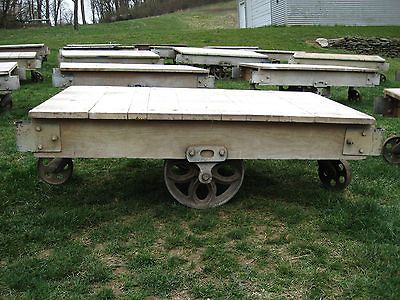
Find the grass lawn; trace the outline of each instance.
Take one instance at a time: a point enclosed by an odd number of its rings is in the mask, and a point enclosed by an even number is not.
[[[148,160],[76,160],[73,179],[65,186],[53,187],[40,182],[36,175],[35,160],[32,155],[16,152],[13,121],[27,118],[27,111],[56,93],[58,89],[51,87],[51,69],[55,67],[58,48],[67,43],[111,42],[130,43],[184,43],[192,45],[256,45],[263,48],[323,51],[310,42],[319,37],[359,36],[400,37],[400,27],[278,27],[240,30],[232,28],[234,22],[220,16],[234,16],[234,4],[224,3],[205,8],[153,18],[108,24],[82,26],[77,33],[69,27],[16,30],[0,30],[0,44],[45,42],[53,51],[43,69],[46,81],[38,84],[24,82],[20,90],[14,93],[14,106],[11,111],[0,114],[0,299],[141,299],[152,296],[162,299],[192,299],[196,298],[231,299],[365,298],[398,299],[400,294],[400,168],[385,163],[382,158],[371,158],[365,161],[351,163],[353,170],[353,182],[345,192],[329,192],[321,188],[316,171],[316,161],[246,161],[246,175],[240,192],[232,201],[219,208],[203,211],[189,209],[175,202],[165,188],[162,175],[163,162]],[[361,89],[364,98],[361,103],[347,103],[345,89],[333,89],[334,99],[372,115],[373,98],[382,94],[383,88],[400,86],[393,79],[395,70],[400,68],[400,58],[388,59],[391,65],[387,82],[379,88]],[[400,131],[399,120],[375,116],[379,125],[387,130],[387,136]],[[218,81],[217,88],[250,88],[244,81]]]

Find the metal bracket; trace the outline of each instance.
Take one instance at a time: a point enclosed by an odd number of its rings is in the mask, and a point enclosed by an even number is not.
[[[382,146],[384,138],[384,130],[379,128],[348,128],[346,131],[343,149],[343,155],[362,156],[379,156],[382,151]]]
[[[195,163],[199,168],[200,172],[198,177],[200,182],[204,184],[209,184],[212,180],[212,169],[217,163],[225,161],[227,158],[228,153],[226,147],[222,146],[191,146],[186,151],[186,157],[189,162]]]
[[[199,78],[198,81],[198,87],[210,88],[214,88],[215,77],[210,75],[210,76],[205,77],[203,78]]]
[[[68,75],[62,74],[59,68],[53,68],[52,82],[54,87],[58,87],[65,88],[70,86],[73,82],[73,77],[72,75]]]
[[[315,82],[313,86],[317,88],[324,88],[328,87],[328,83],[326,82],[318,81],[320,82]]]

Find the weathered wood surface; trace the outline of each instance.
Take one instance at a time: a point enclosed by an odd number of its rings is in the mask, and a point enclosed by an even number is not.
[[[382,72],[386,72],[389,68],[389,65],[385,61],[385,59],[379,56],[363,55],[341,54],[315,53],[298,52],[297,51],[289,61],[289,63],[308,64],[327,65],[325,64],[332,65],[358,67],[377,69]]]
[[[18,66],[16,62],[0,62],[0,75],[11,75],[11,74]]]
[[[387,96],[388,96],[395,99],[400,101],[400,88],[391,88],[389,89],[385,89],[384,91],[384,95]]]
[[[47,57],[50,53],[50,51],[48,47],[44,44],[17,44],[13,45],[0,45],[0,52],[36,52],[38,57],[39,57],[43,59]]]
[[[260,48],[256,46],[207,46],[203,48],[216,49],[233,50],[257,50]]]
[[[45,44],[41,43],[37,44],[23,44],[5,45],[0,45],[0,49],[16,49],[33,48],[38,48],[45,47]]]
[[[296,51],[282,50],[270,50],[262,49],[258,49],[253,51],[255,51],[255,52],[266,55],[272,60],[275,61],[289,61],[289,59],[291,59]]]
[[[61,49],[59,53],[59,58],[60,62],[72,62],[103,63],[151,63],[153,64],[160,63],[160,57],[156,54],[150,51],[126,50],[67,50]]]
[[[286,64],[272,64],[264,63],[252,64],[247,63],[239,65],[242,71],[242,77],[254,84],[266,85],[295,86],[322,87],[343,86],[350,87],[375,86],[380,84],[380,75],[376,69],[361,68],[342,66],[318,65]]]
[[[105,85],[106,86],[124,86],[161,87],[191,88],[206,87],[210,88],[214,87],[214,77],[210,76],[208,70],[189,66],[177,65],[136,64],[91,63],[60,63],[60,69],[53,69],[53,74],[52,79],[54,87],[64,87],[80,85],[97,86]]]
[[[26,71],[29,70],[36,70],[41,68],[42,60],[38,58],[36,52],[0,52],[0,62],[17,62],[18,66],[18,68],[19,76],[21,80],[25,80],[26,78]]]
[[[60,70],[67,72],[72,71],[76,72],[83,71],[106,72],[140,72],[163,73],[190,73],[207,74],[210,72],[205,69],[190,66],[178,65],[167,65],[145,64],[128,64],[106,63],[76,63],[62,62],[60,65]]]
[[[174,50],[181,54],[186,55],[212,56],[230,57],[249,58],[268,58],[268,57],[262,54],[257,53],[253,51],[245,50],[220,49],[203,48],[187,47],[174,47]]]
[[[226,121],[248,121],[290,123],[310,123],[375,125],[375,118],[315,94],[309,93],[237,90],[217,90],[203,89],[149,88],[101,87],[70,87],[31,110],[29,114],[31,118],[68,119],[80,119],[97,118],[97,111],[101,119],[185,120]],[[124,98],[123,103],[116,105],[114,104]]]
[[[0,52],[0,60],[8,60],[8,61],[12,59],[36,59],[37,57],[37,56],[36,52]]]

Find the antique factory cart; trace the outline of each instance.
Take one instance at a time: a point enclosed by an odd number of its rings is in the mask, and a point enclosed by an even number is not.
[[[381,114],[386,117],[400,117],[400,88],[391,88],[384,90],[384,96],[375,99],[374,108],[374,112]],[[390,163],[396,164],[400,164],[400,136],[392,136],[385,141],[383,148],[383,158]]]
[[[13,45],[0,45],[0,52],[36,52],[36,56],[42,60],[46,60],[48,55],[50,54],[50,51],[48,47],[44,44],[17,44]]]
[[[240,65],[242,78],[249,81],[251,85],[255,86],[260,85],[273,85],[282,87],[287,86],[289,90],[300,91],[311,91],[329,97],[331,87],[349,87],[348,96],[348,100],[361,100],[361,94],[353,87],[373,87],[380,84],[380,75],[376,69],[361,68],[340,66],[320,65],[277,64],[258,63],[245,63]]]
[[[20,151],[32,151],[38,159],[37,170],[41,179],[50,184],[62,184],[71,176],[73,168],[72,158],[124,158],[165,159],[164,178],[168,190],[177,201],[190,207],[203,208],[219,206],[230,200],[238,191],[243,181],[244,171],[243,159],[276,159],[319,160],[318,174],[324,186],[333,189],[343,189],[351,182],[351,169],[346,160],[359,160],[371,155],[380,155],[383,131],[375,128],[375,119],[367,115],[313,93],[176,88],[102,87],[72,86],[28,112],[31,122],[17,122],[17,144]]]
[[[0,111],[5,110],[11,108],[12,104],[12,100],[11,91],[19,89],[20,85],[18,74],[18,67],[17,63],[13,62],[0,62]]]
[[[53,69],[53,86],[58,87],[67,87],[73,85],[82,85],[95,86],[102,85],[115,86],[170,87],[190,87],[194,88],[199,87],[214,87],[214,77],[210,76],[208,70],[190,66],[178,65],[142,64],[124,64],[102,63],[60,63],[60,68]]]
[[[210,73],[219,79],[232,77],[232,71],[234,68],[238,68],[241,63],[256,63],[269,62],[268,56],[247,50],[218,49],[185,47],[176,47],[173,49],[177,52],[176,59],[176,64],[185,64],[205,67],[210,69]]]
[[[385,60],[385,59],[379,56],[367,55],[340,54],[317,53],[297,52],[289,59],[289,63],[299,64],[318,65],[326,65],[341,66],[356,67],[374,69],[381,73],[381,81],[385,81],[387,79],[383,73],[389,70],[389,64]]]
[[[31,76],[32,80],[36,82],[43,80],[42,74],[37,70],[41,68],[42,63],[42,59],[38,58],[36,52],[0,52],[0,62],[18,62],[18,72],[20,80],[27,80],[26,71],[31,71]]]

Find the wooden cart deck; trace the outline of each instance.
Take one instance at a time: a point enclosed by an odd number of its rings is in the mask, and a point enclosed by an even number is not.
[[[173,49],[177,52],[176,61],[177,63],[186,64],[201,65],[224,66],[239,66],[240,63],[251,62],[268,62],[268,56],[254,52],[255,51],[243,50],[221,49],[200,48],[188,47],[176,47]]]
[[[50,53],[50,51],[48,47],[44,44],[16,44],[14,45],[0,45],[0,52],[36,52],[38,57],[42,59],[45,59]]]
[[[297,51],[283,50],[270,50],[262,49],[261,49],[254,50],[254,51],[261,54],[267,55],[271,61],[280,62],[284,61],[286,62],[290,60],[296,52]]]
[[[0,52],[0,62],[17,62],[18,66],[19,76],[21,80],[25,80],[26,78],[26,70],[35,71],[41,68],[42,61],[37,56],[36,52]]]
[[[116,158],[120,157],[137,158],[166,159],[164,167],[164,180],[171,195],[179,202],[190,207],[203,208],[219,206],[230,200],[238,191],[243,181],[244,171],[242,159],[319,159],[319,175],[326,188],[344,189],[351,181],[350,165],[339,159],[363,159],[369,155],[380,155],[383,131],[375,129],[375,119],[367,115],[312,93],[201,89],[103,87],[70,87],[30,111],[31,123],[17,122],[17,145],[20,151],[31,151],[39,158],[37,166],[39,176],[46,182],[52,184],[63,184],[71,176],[73,167],[72,158]]]
[[[59,62],[70,62],[93,63],[140,63],[157,64],[161,62],[160,57],[156,54],[150,51],[126,50],[67,50],[61,49],[59,53]]]
[[[301,64],[305,64],[330,65],[356,67],[375,69],[384,72],[388,71],[389,66],[382,57],[378,56],[366,55],[340,54],[316,53],[296,52],[293,56],[289,61],[289,63]]]
[[[308,65],[286,64],[273,64],[262,63],[258,64],[241,64],[242,76],[244,79],[255,85],[296,86],[294,87],[314,88],[322,94],[329,95],[330,87],[338,87],[342,86],[349,87],[368,87],[375,86],[380,84],[380,74],[374,69],[339,66],[321,65]]]
[[[97,86],[101,85],[116,86],[173,87],[214,87],[214,78],[209,76],[209,70],[188,66],[176,65],[138,64],[91,63],[70,63],[62,62],[59,69],[53,69],[53,86],[58,87],[65,87],[73,85],[80,85]]]

